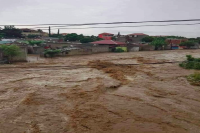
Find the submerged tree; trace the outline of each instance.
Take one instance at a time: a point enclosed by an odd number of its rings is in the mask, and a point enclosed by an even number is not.
[[[16,45],[1,45],[0,48],[3,52],[3,56],[4,55],[8,57],[8,62],[11,63],[11,62],[13,58],[13,57],[17,56],[21,54],[20,48]]]

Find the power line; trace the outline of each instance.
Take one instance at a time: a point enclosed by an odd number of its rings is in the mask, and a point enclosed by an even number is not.
[[[109,24],[131,24],[136,23],[134,24],[139,23],[156,23],[171,22],[189,22],[196,21],[200,21],[200,19],[187,19],[183,20],[171,20],[155,21],[145,21],[129,22],[117,22],[101,23],[93,23],[77,24],[39,24],[23,25],[13,25],[16,26],[45,26],[45,25],[48,26],[55,26],[57,25],[62,26],[66,26],[64,27],[69,26],[79,26],[90,25],[94,25]],[[0,25],[1,26],[10,26],[8,25]],[[41,27],[36,27],[39,28],[43,28]],[[48,27],[44,27],[46,28]]]
[[[200,23],[194,23],[192,24],[173,24],[159,25],[146,25],[132,26],[118,26],[104,27],[93,27],[79,28],[59,28],[60,29],[89,29],[104,28],[123,28],[138,27],[153,27],[157,26],[155,27],[159,26],[157,27],[162,26],[174,26],[189,25],[200,25]],[[52,30],[56,30],[57,28],[53,28]],[[47,29],[40,29],[43,30],[49,30]]]

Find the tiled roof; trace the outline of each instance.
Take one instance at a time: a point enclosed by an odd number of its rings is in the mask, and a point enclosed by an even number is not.
[[[168,44],[174,44],[178,45],[182,42],[184,42],[188,40],[186,39],[168,39],[166,40]]]
[[[107,35],[113,35],[115,34],[109,33],[102,33],[100,34]]]

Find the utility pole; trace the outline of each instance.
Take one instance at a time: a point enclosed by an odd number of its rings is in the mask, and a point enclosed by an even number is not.
[[[58,28],[58,33],[57,33],[59,36],[60,32]]]
[[[49,38],[51,35],[51,27],[49,25]]]

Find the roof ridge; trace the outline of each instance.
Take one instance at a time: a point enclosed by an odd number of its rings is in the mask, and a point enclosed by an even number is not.
[[[118,43],[112,40],[110,41],[114,42],[116,44]]]

